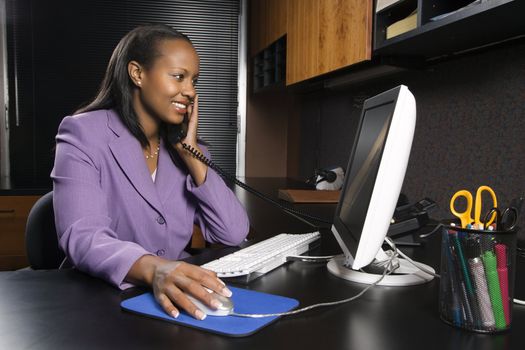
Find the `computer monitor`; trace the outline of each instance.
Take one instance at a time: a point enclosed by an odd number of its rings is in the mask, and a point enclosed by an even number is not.
[[[381,248],[388,230],[402,186],[410,153],[416,120],[416,106],[414,97],[406,86],[402,85],[365,100],[360,118],[359,125],[347,168],[345,179],[334,219],[332,230],[345,255],[335,258],[328,263],[328,269],[337,276],[357,282],[369,284],[376,282],[384,270],[384,265],[390,258]],[[381,281],[379,285],[410,285],[424,283],[431,280],[432,276],[421,271],[403,259],[397,259],[395,270]],[[427,269],[433,271],[430,267],[423,265]]]

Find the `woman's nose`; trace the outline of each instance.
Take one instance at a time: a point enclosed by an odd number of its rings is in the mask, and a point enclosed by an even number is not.
[[[187,97],[191,100],[193,100],[196,94],[196,91],[194,86],[193,83],[186,83],[188,84],[184,84],[184,86],[182,90],[182,94]]]

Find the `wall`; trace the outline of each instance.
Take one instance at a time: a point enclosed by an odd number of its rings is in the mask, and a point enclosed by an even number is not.
[[[369,97],[400,84],[407,85],[416,98],[418,118],[412,150],[403,189],[412,201],[427,196],[437,201],[441,209],[432,216],[450,218],[449,201],[454,191],[464,188],[474,191],[480,185],[489,185],[494,188],[502,205],[508,204],[511,198],[525,195],[525,42],[521,40],[482,52],[474,53],[432,65],[423,70],[405,72],[358,86],[339,90],[311,92],[301,96],[302,104],[300,123],[301,143],[298,172],[288,175],[305,179],[315,168],[336,165],[346,166],[352,142],[363,101]],[[525,228],[525,208],[520,223]]]
[[[247,101],[246,142],[246,149],[245,153],[246,161],[246,168],[245,173],[247,177],[287,177],[287,161],[288,127],[289,121],[288,116],[293,114],[294,97],[282,88],[272,88],[267,91],[249,94]],[[298,160],[291,163],[297,164]]]

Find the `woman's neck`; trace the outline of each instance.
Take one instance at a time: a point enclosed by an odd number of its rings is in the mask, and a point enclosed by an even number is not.
[[[139,122],[146,137],[149,143],[157,143],[159,138],[159,121],[144,109],[144,106],[140,103],[138,98],[134,98],[133,105],[136,114]]]

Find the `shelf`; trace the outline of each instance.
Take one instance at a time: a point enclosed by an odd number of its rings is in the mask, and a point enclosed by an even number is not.
[[[525,11],[525,1],[519,0],[486,0],[478,4],[464,8],[436,21],[431,21],[432,17],[455,11],[472,2],[472,0],[452,1],[404,0],[380,11],[376,15],[374,38],[374,54],[388,56],[419,56],[427,58],[433,58],[448,55],[497,42],[525,34],[525,22],[523,18]],[[418,22],[416,28],[386,40],[386,27],[394,22],[407,16],[414,8],[418,9]]]
[[[253,57],[253,91],[257,92],[270,86],[278,85],[284,82],[286,77],[286,35],[276,41]]]

